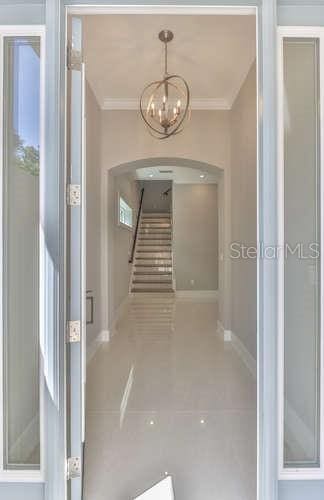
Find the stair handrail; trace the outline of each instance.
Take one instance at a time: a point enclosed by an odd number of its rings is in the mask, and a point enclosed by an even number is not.
[[[142,188],[141,190],[140,201],[137,216],[135,231],[133,239],[131,254],[129,259],[129,263],[133,263],[135,250],[137,237],[139,225],[140,218],[142,210],[143,199],[144,193],[144,188]]]

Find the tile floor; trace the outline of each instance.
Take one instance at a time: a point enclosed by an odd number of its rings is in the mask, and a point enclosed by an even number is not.
[[[222,341],[216,333],[217,304],[212,302],[180,301],[170,296],[153,298],[143,295],[131,299],[111,341],[101,346],[88,367],[87,384],[85,473],[85,500],[131,500],[168,474],[172,476],[176,500],[256,500],[256,383],[230,344]]]

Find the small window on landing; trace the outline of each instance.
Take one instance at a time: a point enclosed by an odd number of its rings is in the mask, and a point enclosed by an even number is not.
[[[130,229],[133,227],[133,210],[121,196],[119,194],[118,199],[118,208],[119,206],[118,215],[118,224],[122,226],[124,226]]]

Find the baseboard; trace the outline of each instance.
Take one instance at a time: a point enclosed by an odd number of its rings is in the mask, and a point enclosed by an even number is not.
[[[87,348],[86,351],[86,355],[87,363],[89,363],[92,359],[101,345],[106,342],[109,342],[110,338],[110,334],[108,330],[102,330],[91,343]]]
[[[231,341],[232,336],[232,332],[230,330],[226,330],[220,320],[217,320],[217,333],[221,339],[222,340],[225,342],[227,342]]]
[[[101,330],[96,337],[87,348],[87,356],[86,354],[87,363],[89,363],[96,353],[100,346],[104,343],[109,342],[115,331],[116,327],[118,321],[122,315],[128,302],[129,298],[130,297],[126,296],[117,309],[114,317],[108,330]]]
[[[180,299],[189,299],[206,300],[217,301],[218,297],[218,290],[176,290],[176,297]]]
[[[12,446],[10,450],[10,455],[14,462],[16,454],[19,459],[17,462],[22,460],[27,462],[30,456],[39,444],[39,418],[37,414],[30,422],[25,429],[16,440]],[[23,455],[21,455],[22,449],[23,451]]]

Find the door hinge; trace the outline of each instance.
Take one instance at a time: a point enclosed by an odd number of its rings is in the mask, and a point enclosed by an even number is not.
[[[76,70],[80,71],[83,63],[82,52],[77,50],[73,48],[71,42],[68,42],[67,47],[67,68],[70,70]]]
[[[68,321],[67,324],[67,342],[69,343],[80,342],[81,336],[81,323],[78,319],[73,321]]]
[[[81,461],[80,457],[69,457],[67,460],[67,480],[76,478],[81,477]]]
[[[81,186],[78,184],[68,184],[67,187],[67,204],[70,206],[80,206],[81,204]]]

